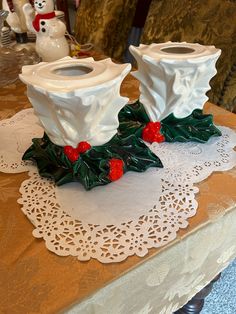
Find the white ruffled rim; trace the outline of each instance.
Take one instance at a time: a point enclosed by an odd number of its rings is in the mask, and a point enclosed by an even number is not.
[[[106,86],[114,84],[114,80],[121,81],[128,73],[131,69],[131,64],[116,64],[109,58],[100,61],[96,61],[92,58],[77,59],[69,57],[66,57],[53,62],[44,62],[34,65],[29,65],[22,67],[22,74],[18,75],[25,84],[33,86],[34,88],[46,93],[54,93],[61,94],[75,92],[76,94],[76,90],[91,89],[98,88],[106,83]]]

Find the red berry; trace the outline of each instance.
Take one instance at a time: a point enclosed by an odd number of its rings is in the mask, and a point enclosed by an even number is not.
[[[62,149],[64,150],[64,154],[67,155],[71,154],[74,150],[75,149],[71,146],[66,146]]]
[[[143,132],[142,135],[142,139],[147,142],[152,142],[152,140],[153,136],[152,136],[147,132]]]
[[[142,135],[143,140],[147,141],[148,142],[153,142],[154,139],[157,133],[155,132],[154,132],[148,128],[145,127],[143,130]]]
[[[159,122],[153,122],[155,123],[155,127],[157,131],[160,131],[161,127],[161,123]]]
[[[79,153],[76,148],[74,148],[71,146],[65,146],[63,150],[64,150],[64,153],[71,162],[76,162],[74,161],[78,160],[79,156]]]
[[[78,151],[75,149],[74,150],[74,151],[68,155],[67,156],[70,161],[73,162],[77,161],[80,155]]]
[[[158,135],[157,133],[157,136],[155,140],[155,142],[156,142],[160,143],[165,141],[165,139],[164,134],[163,136],[160,132]]]
[[[159,143],[164,141],[165,140],[164,136],[160,133],[161,125],[161,123],[159,122],[149,122],[145,127],[142,132],[142,138],[143,140],[151,143],[155,142],[159,142]]]
[[[151,131],[156,131],[156,132],[160,131],[161,125],[161,123],[159,122],[148,122],[146,126],[146,129],[147,127],[150,131],[153,130]]]
[[[84,153],[90,149],[91,149],[91,145],[87,142],[85,141],[83,141],[79,143],[77,147],[77,151],[80,153]]]
[[[116,159],[114,158],[109,160],[109,165],[110,167],[118,169],[123,168],[123,161],[120,159]]]
[[[121,159],[117,159],[113,158],[114,159],[109,160],[109,168],[110,166],[109,174],[108,176],[111,181],[115,181],[119,179],[123,176],[124,171],[123,170],[123,161]]]

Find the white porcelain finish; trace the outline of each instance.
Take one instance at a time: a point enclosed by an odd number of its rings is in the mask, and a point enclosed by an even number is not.
[[[29,3],[25,4],[23,7],[24,14],[29,31],[36,34],[36,51],[43,61],[50,62],[57,60],[69,55],[69,46],[67,41],[65,37],[66,27],[64,23],[60,20],[55,17],[49,18],[42,17],[44,15],[49,14],[54,12],[54,4],[53,0],[37,0],[34,5],[35,12]],[[40,29],[35,29],[33,23],[37,18],[37,16],[41,16],[38,24]]]
[[[149,116],[152,121],[158,121],[163,119],[173,112],[176,118],[183,118],[191,114],[194,109],[202,109],[204,104],[208,98],[205,94],[210,88],[209,81],[216,73],[215,63],[220,55],[221,51],[213,46],[205,46],[198,44],[192,44],[184,42],[180,43],[174,42],[169,42],[160,44],[142,45],[138,47],[130,46],[130,51],[137,61],[138,65],[138,71],[132,73],[140,82],[140,100],[143,104]]]
[[[96,61],[92,58],[80,59],[80,60],[67,57],[60,60],[49,63],[43,62],[36,65],[28,66],[24,66],[20,75],[20,79],[28,85],[28,96],[47,134],[53,143],[62,146],[69,145],[76,147],[79,142],[83,141],[87,141],[92,145],[101,145],[109,141],[116,133],[119,125],[118,114],[122,107],[128,102],[128,98],[120,97],[120,86],[123,79],[127,75],[131,68],[131,64],[115,64],[109,59]]]

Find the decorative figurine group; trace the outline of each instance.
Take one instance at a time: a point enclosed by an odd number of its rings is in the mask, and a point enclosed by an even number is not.
[[[55,17],[54,4],[53,0],[35,0],[34,2],[26,0],[3,0],[2,5],[3,5],[3,9],[9,11],[7,21],[11,28],[16,33],[16,39],[22,42],[27,42],[27,31],[29,31],[36,34],[36,51],[43,61],[54,61],[69,55],[69,46],[65,37],[66,27],[64,23]]]
[[[131,68],[131,64],[115,64],[109,59],[95,61],[91,58],[83,59],[75,59],[68,57],[52,62],[38,64],[22,68],[21,80],[28,85],[28,96],[45,130],[44,138],[34,139],[32,145],[25,153],[22,159],[35,161],[42,176],[53,178],[58,185],[78,180],[88,190],[100,185],[105,185],[120,178],[127,171],[143,172],[150,167],[162,167],[161,160],[153,153],[145,142],[151,143],[195,141],[205,143],[210,137],[221,135],[220,131],[214,126],[212,116],[203,114],[203,106],[207,98],[204,93],[210,89],[209,80],[216,73],[215,64],[220,54],[220,50],[212,46],[203,46],[198,44],[178,43],[167,42],[163,44],[142,45],[129,48],[138,62],[138,71],[132,73],[140,82],[140,99],[132,104],[127,104],[128,99],[120,96],[120,84]]]
[[[207,97],[206,93],[210,88],[209,81],[216,73],[215,65],[221,51],[213,46],[204,46],[197,44],[168,42],[160,44],[142,45],[138,47],[130,46],[130,50],[138,63],[138,71],[132,73],[140,82],[140,99],[132,104],[128,104],[128,99],[120,95],[120,85],[131,68],[131,64],[115,64],[109,59],[95,61],[91,58],[83,59],[75,59],[68,57],[69,47],[65,36],[66,28],[63,22],[56,18],[53,0],[34,0],[34,7],[26,0],[3,0],[3,7],[9,11],[8,23],[16,33],[23,33],[29,30],[36,34],[36,51],[44,62],[22,68],[21,80],[27,84],[28,96],[45,131],[43,138],[33,140],[33,144],[24,154],[23,159],[35,161],[42,176],[53,178],[58,185],[78,180],[88,190],[100,185],[105,185],[120,178],[127,171],[143,172],[150,167],[162,167],[161,161],[144,142],[154,143],[195,141],[205,143],[210,137],[222,135],[215,126],[211,115],[204,114],[202,110]]]

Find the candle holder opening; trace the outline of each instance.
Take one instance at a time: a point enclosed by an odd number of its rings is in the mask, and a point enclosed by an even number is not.
[[[89,67],[88,67],[81,65],[75,65],[77,66],[72,65],[74,66],[69,66],[58,68],[54,70],[53,71],[54,74],[58,75],[71,77],[72,76],[80,76],[85,75],[93,71],[94,70]]]
[[[187,47],[180,46],[176,46],[174,47],[170,47],[162,48],[161,51],[166,53],[173,54],[184,54],[193,53],[195,50],[191,48]]]

